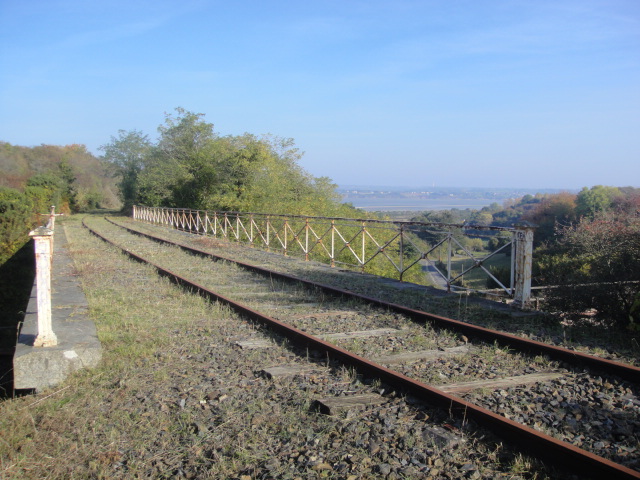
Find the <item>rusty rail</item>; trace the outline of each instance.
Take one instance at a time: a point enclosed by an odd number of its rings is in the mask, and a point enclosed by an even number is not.
[[[447,409],[453,414],[475,421],[491,430],[499,436],[517,445],[524,451],[547,462],[596,478],[640,479],[640,472],[628,468],[520,424],[460,398],[408,377],[327,342],[261,313],[210,290],[140,256],[131,251],[112,242],[91,228],[83,220],[83,225],[96,236],[122,250],[134,260],[153,266],[160,275],[168,278],[177,285],[187,288],[210,300],[226,304],[239,314],[265,325],[299,345],[317,349],[331,359],[337,360],[355,368],[361,373],[377,378],[393,387],[422,399],[430,404]],[[341,294],[353,295],[353,293],[319,284],[321,288],[329,288]],[[279,277],[300,280],[294,277],[277,273]],[[425,314],[430,318],[449,320],[442,317]],[[376,299],[372,299],[376,304],[387,304]],[[180,246],[196,253],[197,249]],[[395,309],[403,307],[387,303]],[[421,314],[425,313],[406,309]],[[173,243],[161,239],[165,243]]]
[[[537,355],[547,355],[553,359],[566,362],[573,365],[592,368],[615,375],[635,383],[640,383],[640,368],[630,365],[590,355],[503,332],[482,327],[389,302],[376,298],[363,295],[333,286],[312,281],[238,261],[189,246],[174,242],[121,225],[106,217],[109,222],[134,234],[146,237],[157,242],[176,246],[192,254],[233,263],[248,270],[277,279],[303,284],[310,287],[319,289],[329,294],[346,296],[359,299],[373,305],[402,314],[424,323],[428,322],[440,328],[450,329],[464,334],[472,338],[476,338],[491,342],[497,342],[502,345],[527,353]]]

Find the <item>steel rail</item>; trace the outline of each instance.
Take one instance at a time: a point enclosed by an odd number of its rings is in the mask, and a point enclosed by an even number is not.
[[[230,299],[158,265],[111,241],[90,227],[83,221],[83,226],[99,238],[123,251],[134,260],[153,266],[160,275],[168,278],[177,285],[191,289],[203,297],[227,305],[240,315],[262,324],[281,334],[296,344],[317,349],[331,359],[337,360],[355,368],[361,373],[374,377],[399,390],[413,395],[435,406],[447,409],[466,419],[471,419],[486,427],[499,436],[519,446],[523,451],[551,464],[596,478],[640,479],[640,472],[633,470],[518,423],[453,395],[447,394],[436,388],[415,380],[318,338]],[[160,239],[166,243],[173,243]]]
[[[152,240],[177,246],[189,253],[234,263],[251,271],[283,280],[300,283],[319,289],[327,293],[353,297],[374,305],[406,315],[420,322],[428,322],[435,326],[454,330],[462,333],[471,338],[475,337],[483,340],[492,342],[496,341],[502,345],[514,348],[520,351],[536,355],[540,354],[547,355],[553,359],[566,362],[573,365],[594,368],[602,372],[614,375],[626,380],[636,383],[640,383],[640,368],[630,365],[606,359],[533,340],[471,324],[404,306],[336,287],[311,281],[287,274],[245,263],[171,241],[121,225],[106,217],[107,221],[134,234],[144,236]]]

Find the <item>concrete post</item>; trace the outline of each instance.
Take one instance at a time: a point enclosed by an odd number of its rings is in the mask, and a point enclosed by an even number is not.
[[[62,214],[55,214],[55,207],[53,204],[50,208],[49,219],[46,228],[50,229],[51,231],[55,231],[55,217]],[[52,268],[53,257],[54,241],[54,236],[53,234],[49,237],[50,249],[51,255],[49,256],[50,262],[50,272]]]
[[[52,246],[53,230],[45,227],[39,227],[28,234],[34,239],[35,246],[36,266],[37,298],[38,322],[38,333],[34,343],[34,347],[45,347],[58,345],[57,338],[52,329],[51,310],[51,276],[52,254]]]
[[[521,307],[525,307],[529,302],[531,298],[532,255],[533,249],[533,238],[535,225],[526,222],[515,225],[515,270],[514,275],[515,279],[514,292],[514,305]]]
[[[49,220],[46,226],[46,227],[52,230],[55,230],[55,217],[59,215],[55,215],[55,206],[50,206]]]

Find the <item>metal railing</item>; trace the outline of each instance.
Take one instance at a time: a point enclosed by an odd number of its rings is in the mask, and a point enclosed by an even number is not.
[[[289,255],[295,255],[327,263],[333,267],[340,265],[401,280],[433,285],[451,291],[457,289],[490,292],[485,288],[470,288],[463,279],[472,272],[482,272],[486,278],[491,278],[502,294],[513,298],[514,303],[523,306],[529,302],[531,295],[531,282],[533,227],[527,224],[503,227],[345,218],[318,217],[238,212],[214,212],[177,208],[133,206],[133,219],[166,226],[191,233],[222,238]],[[499,279],[489,266],[501,254],[509,258],[509,280]],[[474,252],[468,238],[478,238],[482,247],[480,252]],[[501,244],[488,252],[487,246],[492,238]]]

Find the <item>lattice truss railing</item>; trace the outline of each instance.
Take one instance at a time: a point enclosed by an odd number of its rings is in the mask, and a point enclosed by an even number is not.
[[[327,263],[333,266],[340,265],[403,280],[432,285],[449,290],[460,288],[466,289],[463,280],[470,272],[480,270],[504,292],[512,296],[519,289],[517,284],[530,279],[530,260],[528,272],[520,272],[527,262],[516,251],[523,248],[525,235],[516,228],[412,222],[400,222],[364,219],[292,216],[234,212],[210,212],[196,210],[135,206],[134,219],[197,234],[223,238],[257,247]],[[509,279],[499,278],[486,266],[498,253],[508,253],[510,258]],[[485,246],[491,238],[499,238],[501,243],[488,253],[485,247],[481,253],[472,251],[464,237],[482,239]],[[452,259],[456,256],[455,269]]]

